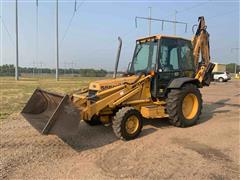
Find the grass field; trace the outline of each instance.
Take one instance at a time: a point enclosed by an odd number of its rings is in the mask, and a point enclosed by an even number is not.
[[[18,81],[15,81],[13,77],[0,77],[0,92],[1,96],[0,111],[0,120],[5,119],[10,115],[14,113],[18,113],[23,107],[28,99],[36,88],[39,87],[46,89],[50,91],[61,93],[67,93],[73,90],[88,86],[88,82],[96,80],[104,78],[94,77],[67,77],[61,78],[58,82],[52,77],[42,77],[41,79],[27,78],[22,78]]]

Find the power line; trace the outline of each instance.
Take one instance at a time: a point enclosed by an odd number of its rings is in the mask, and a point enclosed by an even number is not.
[[[14,45],[14,41],[11,35],[11,34],[8,29],[2,17],[0,15],[0,18],[2,21],[3,26],[5,29],[13,45]]]
[[[208,18],[208,19],[212,19],[218,17],[219,17],[230,14],[234,12],[238,11],[238,9],[233,9],[235,10],[228,11],[224,13],[221,13],[221,15],[215,15]]]
[[[204,5],[206,2],[202,2],[198,3],[192,6],[185,8],[181,10],[178,10],[177,13],[180,13],[191,10],[200,6]],[[122,37],[123,37],[133,32],[135,29],[134,30],[130,30],[122,35]],[[175,9],[174,13],[172,13],[164,17],[167,18],[168,16],[175,15],[176,15],[176,11]]]
[[[131,29],[133,28],[130,29],[130,30],[124,33],[123,34],[121,37],[125,37],[130,34],[134,31],[136,31],[136,28]]]
[[[77,10],[77,0],[75,0],[74,7],[74,12],[78,11]]]
[[[181,10],[177,10],[178,13],[183,13],[187,11],[189,11],[200,6],[204,5],[206,2],[201,2],[199,3],[198,3],[192,6],[185,8]],[[174,13],[170,13],[170,14],[164,17],[165,18],[169,17],[170,16],[175,15],[175,11]]]
[[[75,15],[75,10],[71,17],[67,27],[64,32],[63,36],[61,40],[61,42],[63,42],[69,30],[72,23],[73,19]]]
[[[63,42],[70,28],[70,27],[72,24],[74,17],[79,9],[83,4],[85,1],[82,1],[77,7],[77,1],[75,1],[74,7],[74,11],[67,26],[67,27],[64,32],[63,36],[61,40],[61,42]]]
[[[76,9],[76,11],[78,11],[80,7],[84,4],[86,0],[83,0],[78,6]]]
[[[207,2],[201,2],[199,3],[198,3],[194,5],[183,9],[178,11],[178,13],[182,13],[193,9],[203,5]]]
[[[237,9],[232,9],[231,11],[227,11],[224,13],[221,12],[221,14],[216,14],[212,16],[208,17],[207,16],[207,20],[212,19],[219,17],[221,17],[235,12],[239,10]],[[193,22],[189,22],[189,24],[192,23],[196,22],[194,21],[195,22],[191,21]],[[211,25],[212,25],[212,24],[211,23]]]
[[[237,11],[237,9],[233,9],[235,10],[228,11],[224,12],[226,13],[216,14],[207,18],[207,20],[217,18],[218,16],[218,18],[223,16],[228,15]],[[187,24],[191,24],[195,23],[195,21],[193,22],[194,21],[190,22]],[[215,23],[211,24],[211,27],[216,26],[213,24]],[[182,33],[178,35],[182,35],[185,33]]]

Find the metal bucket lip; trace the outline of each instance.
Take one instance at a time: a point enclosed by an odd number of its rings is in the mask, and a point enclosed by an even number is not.
[[[41,91],[46,93],[52,95],[60,97],[63,97],[68,94],[65,94],[57,93],[46,90],[39,87],[38,87],[34,90],[37,91]]]
[[[63,94],[57,93],[42,89],[43,88],[37,87],[32,94],[32,95],[38,92],[39,92],[45,97],[44,93],[59,97],[59,98],[63,98],[68,94]],[[31,96],[28,100],[26,104],[20,113],[22,114],[23,112],[24,114],[28,103],[31,101],[33,96]]]

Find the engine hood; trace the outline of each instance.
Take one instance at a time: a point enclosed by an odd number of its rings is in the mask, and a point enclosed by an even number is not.
[[[89,86],[89,90],[100,91],[108,89],[114,87],[118,86],[126,82],[131,83],[135,81],[138,77],[138,76],[133,75],[133,76],[117,78],[115,79],[111,79],[101,80],[93,82],[91,82]]]

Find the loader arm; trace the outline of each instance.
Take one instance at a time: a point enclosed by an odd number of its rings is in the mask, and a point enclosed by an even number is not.
[[[135,99],[138,99],[140,101],[144,100],[145,101],[146,99],[151,97],[150,92],[150,88],[149,91],[142,94],[143,88],[146,92],[145,86],[150,83],[150,77],[151,79],[152,75],[143,76],[142,74],[138,81],[135,82],[130,84],[127,83],[116,87],[105,90],[96,94],[95,97],[90,97],[92,98],[86,97],[80,98],[74,94],[73,95],[73,102],[76,107],[81,111],[81,117],[80,119],[90,120],[93,116],[106,108],[114,109],[115,107],[127,102],[127,101],[135,96],[139,96]],[[95,102],[91,103],[91,99],[99,99]],[[148,83],[145,82],[148,81]]]

